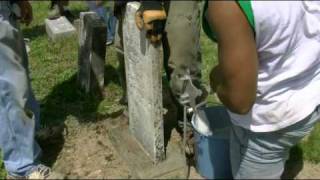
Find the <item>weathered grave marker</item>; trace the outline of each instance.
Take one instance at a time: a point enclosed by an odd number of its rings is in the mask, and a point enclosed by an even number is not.
[[[80,27],[79,46],[78,69],[79,67],[78,76],[78,80],[82,88],[88,93],[94,90],[99,89],[101,94],[103,92],[104,82],[104,70],[106,50],[106,24],[99,17],[96,13],[92,12],[80,12]]]
[[[76,33],[76,30],[72,24],[63,16],[60,16],[62,17],[52,20],[46,19],[45,22],[46,31],[50,39],[54,41],[67,37],[68,37]]]
[[[129,113],[129,127],[131,132],[144,148],[151,158],[156,163],[165,159],[164,143],[163,114],[162,91],[162,73],[163,57],[162,46],[155,47],[147,41],[144,31],[140,31],[136,26],[135,19],[135,14],[140,5],[138,2],[128,3],[123,26],[124,51],[125,59],[128,97]]]

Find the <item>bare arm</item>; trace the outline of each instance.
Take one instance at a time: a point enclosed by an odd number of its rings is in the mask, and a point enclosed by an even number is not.
[[[258,61],[255,41],[253,32],[244,14],[236,2],[232,1],[209,1],[208,14],[208,20],[211,26],[217,34],[219,65],[212,70],[210,77],[211,85],[224,105],[231,111],[240,114],[245,114],[250,110],[255,101],[256,96],[257,82]]]

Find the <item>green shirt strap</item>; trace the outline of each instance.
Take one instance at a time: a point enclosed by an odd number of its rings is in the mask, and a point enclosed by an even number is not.
[[[238,0],[237,2],[244,13],[251,27],[255,34],[255,25],[254,16],[252,8],[251,1],[249,0]],[[202,16],[202,23],[203,29],[206,34],[211,40],[216,41],[216,36],[214,32],[211,28],[206,18],[206,16],[208,9],[208,0],[206,0],[204,7],[204,8]]]
[[[238,1],[237,1],[239,5],[245,14],[250,25],[254,32],[255,32],[255,24],[254,15],[253,13],[251,1],[247,0],[248,1],[240,0]]]

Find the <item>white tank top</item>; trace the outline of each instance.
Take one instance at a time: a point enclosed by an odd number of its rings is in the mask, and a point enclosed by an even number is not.
[[[312,113],[320,103],[320,1],[252,1],[250,2],[254,23],[254,28],[259,62],[257,94],[256,100],[250,112],[245,115],[240,115],[229,112],[233,123],[240,126],[255,132],[266,132],[275,131],[289,126],[302,120]],[[249,20],[248,14],[246,14]]]

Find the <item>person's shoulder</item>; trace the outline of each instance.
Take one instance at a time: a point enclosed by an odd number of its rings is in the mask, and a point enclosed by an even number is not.
[[[209,1],[207,19],[212,29],[213,29],[217,36],[234,32],[235,33],[240,30],[247,29],[251,31],[251,27],[247,19],[247,18],[241,9],[236,1]]]

